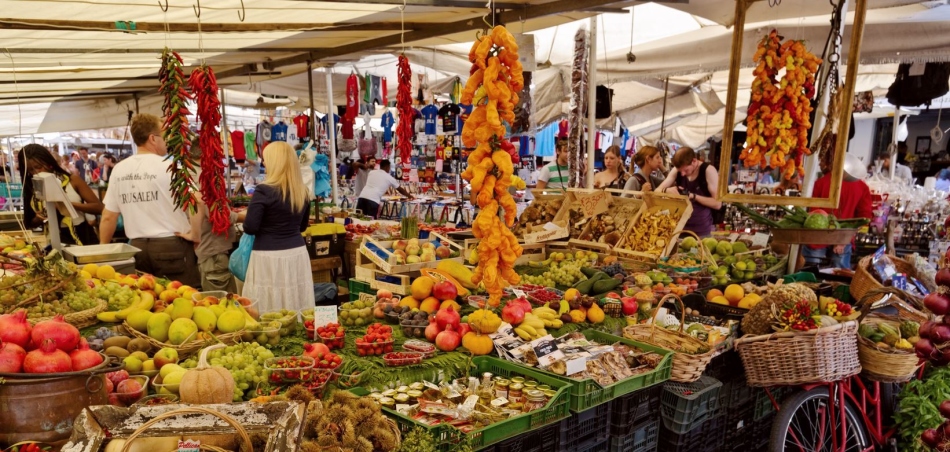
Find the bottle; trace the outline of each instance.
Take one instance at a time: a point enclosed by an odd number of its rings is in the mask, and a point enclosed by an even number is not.
[[[494,394],[493,391],[492,374],[487,372],[483,374],[481,383],[478,388],[477,393],[479,398],[479,402],[484,405],[488,406],[493,398]]]

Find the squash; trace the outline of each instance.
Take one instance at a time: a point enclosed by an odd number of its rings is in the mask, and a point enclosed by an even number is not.
[[[469,323],[474,330],[484,334],[488,334],[496,332],[500,326],[502,320],[493,312],[486,309],[480,309],[469,315]]]
[[[595,303],[587,310],[586,318],[591,322],[595,324],[602,323],[605,318],[605,314],[603,310]]]
[[[208,352],[215,349],[225,347],[225,344],[216,344],[201,350],[197,367],[186,372],[179,386],[179,395],[182,403],[203,404],[227,403],[232,402],[234,396],[235,382],[232,376],[228,370],[219,366],[210,366],[207,361]]]
[[[569,311],[569,314],[572,319],[573,323],[583,323],[586,319],[586,314],[584,311],[577,309]]]
[[[462,346],[472,353],[472,354],[477,356],[490,354],[494,349],[494,344],[490,337],[473,331],[466,333],[462,339]]]

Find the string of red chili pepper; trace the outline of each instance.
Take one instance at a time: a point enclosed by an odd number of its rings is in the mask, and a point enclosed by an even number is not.
[[[197,202],[194,194],[195,188],[193,177],[195,170],[189,156],[191,145],[191,133],[189,127],[187,102],[193,98],[185,89],[184,75],[182,69],[183,61],[179,54],[166,47],[163,51],[161,68],[159,72],[160,84],[159,92],[164,96],[163,111],[165,118],[163,136],[171,162],[167,171],[171,173],[171,190],[174,203],[179,209],[194,212]]]
[[[408,59],[405,55],[400,55],[398,61],[397,111],[399,120],[396,133],[398,154],[402,163],[408,162],[411,158],[413,135],[413,117],[411,88],[412,80],[411,81],[412,74]]]
[[[218,88],[212,67],[200,66],[192,72],[189,82],[192,92],[195,96],[197,107],[197,116],[200,122],[199,137],[199,146],[201,150],[201,172],[199,178],[202,199],[209,209],[209,218],[214,234],[226,235],[230,226],[230,207],[225,179],[224,154],[219,127],[221,120],[221,104],[218,97]]]

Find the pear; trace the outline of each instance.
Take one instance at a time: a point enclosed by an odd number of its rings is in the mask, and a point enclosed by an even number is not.
[[[138,309],[129,314],[126,321],[131,327],[140,332],[147,333],[147,325],[153,313],[150,311],[142,309]]]
[[[215,329],[217,321],[217,317],[213,311],[206,307],[196,307],[193,312],[192,319],[197,325],[198,329],[205,332],[210,332]]]
[[[241,309],[232,305],[226,309],[224,313],[217,319],[217,327],[221,332],[226,334],[235,332],[245,328],[246,322],[244,311]]]
[[[215,315],[216,317],[220,317],[224,312],[226,308],[226,306],[222,304],[215,304],[217,305],[212,305],[208,307]]]
[[[173,320],[182,319],[191,319],[194,309],[194,303],[190,300],[183,298],[178,298],[173,301],[173,306],[170,313]]]
[[[167,364],[162,366],[158,374],[164,379],[168,375],[177,371],[184,371],[186,370],[177,364]]]
[[[154,339],[160,342],[164,342],[168,341],[169,335],[169,329],[172,322],[171,316],[165,312],[152,314],[147,323],[147,334]]]
[[[194,336],[198,330],[196,323],[189,318],[180,318],[173,321],[168,331],[168,342],[174,345],[180,345],[194,338]]]

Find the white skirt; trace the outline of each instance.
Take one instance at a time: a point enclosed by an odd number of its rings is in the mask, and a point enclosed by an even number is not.
[[[315,305],[312,275],[309,256],[305,246],[291,249],[275,251],[252,251],[242,295],[257,303],[258,311],[262,313],[284,309],[297,311],[305,309],[312,309]]]

